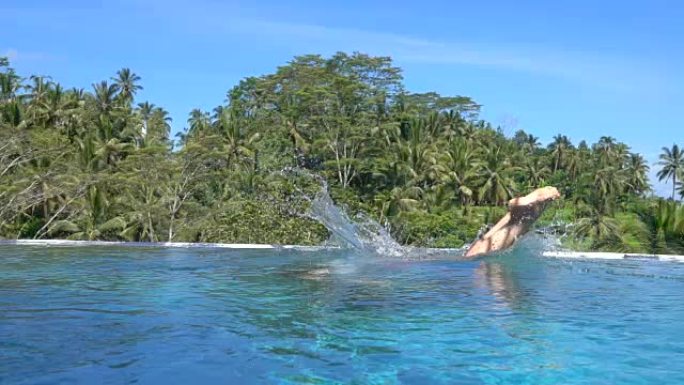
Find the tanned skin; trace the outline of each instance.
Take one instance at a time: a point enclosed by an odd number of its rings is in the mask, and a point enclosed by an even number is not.
[[[549,202],[560,198],[560,194],[555,187],[540,188],[525,196],[511,199],[508,204],[509,212],[492,228],[483,236],[479,239],[473,242],[467,251],[464,256],[469,259],[493,252],[503,250],[510,247],[531,228],[534,223],[544,211]]]

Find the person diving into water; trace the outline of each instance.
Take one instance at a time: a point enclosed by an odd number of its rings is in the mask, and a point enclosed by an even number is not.
[[[560,198],[560,194],[556,188],[550,186],[548,187],[540,188],[523,197],[519,197],[511,199],[508,204],[508,213],[495,225],[484,234],[473,242],[463,256],[467,258],[474,258],[492,252],[503,250],[510,247],[531,228],[534,223],[542,214],[549,202]]]

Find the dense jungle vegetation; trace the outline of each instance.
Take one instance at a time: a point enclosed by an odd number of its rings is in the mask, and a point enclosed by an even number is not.
[[[300,56],[268,75],[246,78],[227,92],[226,101],[211,111],[191,110],[185,131],[172,138],[168,111],[150,102],[135,99],[142,87],[140,77],[125,67],[110,79],[92,84],[91,89],[67,89],[48,76],[19,76],[6,59],[0,59],[0,238],[56,238],[144,241],[177,241],[321,244],[328,236],[326,228],[302,215],[307,209],[301,190],[315,191],[314,183],[279,171],[289,167],[307,168],[328,180],[332,197],[349,211],[364,211],[388,227],[401,244],[458,248],[471,240],[483,225],[497,220],[511,197],[545,185],[557,186],[565,198],[548,210],[541,222],[567,230],[566,242],[573,248],[645,252],[684,252],[684,207],[676,201],[684,196],[684,156],[677,144],[663,149],[658,177],[672,183],[672,196],[667,200],[651,196],[647,175],[649,167],[643,157],[612,137],[601,137],[597,143],[573,143],[561,133],[544,147],[534,135],[520,130],[510,137],[479,117],[480,105],[469,97],[410,92],[403,87],[401,70],[386,57],[339,53],[327,58],[317,55]]]

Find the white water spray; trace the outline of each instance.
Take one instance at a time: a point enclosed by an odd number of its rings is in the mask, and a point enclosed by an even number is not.
[[[398,257],[407,255],[408,248],[402,246],[395,241],[384,227],[366,215],[359,214],[353,219],[341,208],[334,203],[328,192],[328,184],[324,178],[307,170],[298,168],[287,168],[282,171],[283,175],[291,174],[304,176],[313,179],[319,184],[320,188],[312,197],[300,190],[301,194],[309,203],[309,209],[304,215],[320,223],[330,231],[331,237],[329,241],[332,245],[364,252],[368,252],[388,256]]]

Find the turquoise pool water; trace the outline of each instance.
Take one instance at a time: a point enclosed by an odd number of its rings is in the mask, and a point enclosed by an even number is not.
[[[684,264],[647,261],[578,261],[545,259],[523,247],[509,254],[485,260],[465,262],[447,258],[413,261],[357,255],[341,252],[252,251],[193,249],[0,246],[0,384],[250,384],[254,383],[317,384],[684,384]]]

